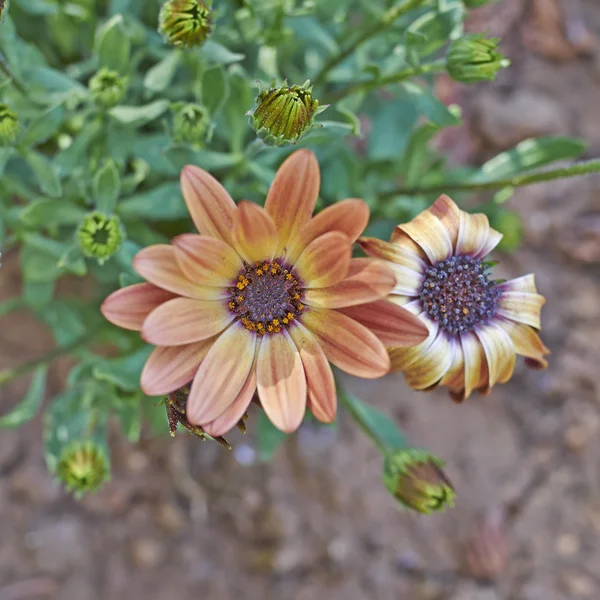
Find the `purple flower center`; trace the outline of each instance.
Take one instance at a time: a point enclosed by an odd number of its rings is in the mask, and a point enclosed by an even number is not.
[[[420,298],[423,308],[431,318],[438,323],[441,329],[454,336],[471,331],[488,322],[494,315],[501,293],[496,281],[490,279],[487,265],[480,260],[466,256],[454,256],[446,260],[437,263],[428,268],[425,273],[425,279],[421,289]]]

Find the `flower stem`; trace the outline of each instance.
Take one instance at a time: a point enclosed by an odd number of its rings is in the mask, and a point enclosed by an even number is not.
[[[407,68],[386,77],[379,79],[359,82],[340,92],[332,98],[331,103],[337,102],[355,93],[363,91],[367,92],[384,86],[402,82],[412,77],[423,74],[444,72],[446,69],[445,60],[439,60],[429,63]]]
[[[36,359],[31,360],[13,368],[4,369],[0,371],[0,385],[8,383],[26,374],[39,366],[47,365],[56,359],[85,346],[90,342],[93,336],[89,335],[78,339],[64,346],[57,347]]]
[[[13,84],[18,91],[25,96],[28,97],[27,91],[22,85],[16,78],[12,72],[2,52],[0,52],[0,69]]]
[[[404,0],[406,1],[391,8],[377,21],[365,29],[361,35],[349,46],[332,57],[322,68],[314,78],[314,83],[318,85],[324,82],[329,72],[354,52],[359,46],[372,37],[384,30],[402,15],[417,7],[424,2],[421,0]]]
[[[505,187],[521,187],[542,182],[600,172],[600,159],[587,160],[571,166],[551,170],[482,182],[450,182],[429,186],[405,187],[398,187],[380,194],[380,198],[389,198],[399,195],[411,195],[437,193],[443,193],[453,191],[477,191],[492,190]]]

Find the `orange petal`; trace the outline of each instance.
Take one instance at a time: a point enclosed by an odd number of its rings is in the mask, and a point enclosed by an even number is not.
[[[279,233],[279,242],[276,256],[285,255],[285,250],[289,242],[310,219],[314,209],[318,196],[320,184],[320,174],[318,162],[314,154],[306,148],[295,152],[286,159],[278,170],[265,201],[265,209],[272,218]]]
[[[295,269],[302,280],[304,288],[320,288],[334,285],[343,279],[348,273],[350,266],[352,247],[350,240],[342,233],[335,231],[324,234],[310,243],[298,259],[295,265]]]
[[[428,329],[419,318],[403,308],[386,300],[379,300],[374,302],[340,309],[339,311],[363,325],[373,332],[386,346],[414,346],[423,342],[428,336]]]
[[[190,234],[182,234],[173,239],[173,245],[175,249],[175,256],[182,273],[190,280],[203,285],[220,287],[232,285],[243,267],[242,261],[233,248],[221,240],[213,237]]]
[[[461,211],[460,216],[460,227],[456,247],[456,255],[476,257],[487,242],[490,228],[488,218],[483,214],[471,214]]]
[[[234,217],[233,236],[233,242],[237,251],[247,262],[252,263],[272,259],[276,253],[279,236],[273,220],[263,208],[253,202],[243,201],[238,204],[238,210]]]
[[[351,260],[348,275],[338,283],[326,288],[306,290],[304,298],[306,304],[322,308],[340,308],[374,301],[385,297],[394,287],[396,282],[394,274],[388,264],[378,260],[360,258]]]
[[[145,320],[141,332],[142,338],[148,343],[160,346],[177,346],[210,338],[223,330],[235,318],[235,314],[228,309],[222,301],[203,301],[186,298],[176,298],[163,304],[154,310]]]
[[[362,248],[365,253],[371,257],[378,258],[400,265],[419,273],[423,273],[427,267],[426,263],[416,254],[411,250],[399,245],[386,242],[377,238],[361,237],[358,241],[358,245]]]
[[[425,210],[412,219],[409,223],[399,225],[398,228],[403,231],[415,242],[420,246],[432,263],[444,260],[451,256],[453,252],[452,242],[448,231],[445,225],[432,213],[427,210]]]
[[[214,177],[199,167],[188,165],[183,168],[180,178],[183,196],[192,219],[198,231],[202,234],[217,238],[229,243],[231,239],[231,234],[235,209],[235,204],[229,194]]]
[[[430,212],[440,220],[447,230],[451,240],[452,246],[456,247],[459,229],[460,215],[461,211],[453,200],[444,194],[437,199],[429,209]]]
[[[175,250],[171,245],[152,245],[137,253],[133,260],[133,268],[143,277],[157,286],[181,296],[199,299],[214,300],[228,296],[222,288],[203,286],[189,280],[183,273],[176,259]]]
[[[464,392],[462,395],[463,399],[469,397],[473,390],[488,386],[488,372],[486,356],[478,337],[472,332],[461,335],[461,342],[464,360],[465,369]]]
[[[529,274],[509,280],[498,285],[498,289],[505,291],[520,292],[537,293],[534,274]]]
[[[329,206],[320,212],[299,230],[298,234],[290,241],[286,254],[286,258],[293,265],[298,257],[311,242],[326,233],[333,231],[339,231],[348,237],[351,242],[355,241],[364,230],[368,223],[369,215],[368,205],[361,199],[346,199]]]
[[[289,332],[300,354],[306,377],[308,392],[308,404],[314,415],[320,422],[331,423],[336,419],[337,395],[334,377],[328,361],[320,345],[310,331],[298,322],[289,331]]]
[[[551,352],[543,343],[535,330],[526,325],[503,319],[498,319],[498,325],[504,329],[510,337],[518,354],[532,359],[536,361],[540,368],[546,368],[549,364],[544,357]]]
[[[417,360],[412,363],[404,372],[407,383],[412,389],[423,390],[432,386],[439,382],[451,366],[453,358],[450,345],[447,336],[443,330],[438,330],[437,335],[431,344],[422,353]]]
[[[245,383],[237,397],[232,403],[219,417],[208,423],[201,425],[202,429],[209,435],[213,437],[218,437],[223,435],[232,429],[241,420],[249,405],[253,397],[256,390],[256,372],[253,366],[249,373]]]
[[[537,293],[519,292],[503,291],[500,297],[496,311],[497,314],[506,318],[540,329],[541,325],[540,319],[541,309],[545,302],[545,297]]]
[[[485,326],[478,328],[475,332],[483,348],[487,360],[489,379],[488,388],[493,387],[497,382],[504,383],[511,378],[514,370],[516,358],[515,348],[508,334],[501,328],[492,323]]]
[[[439,327],[437,323],[430,320],[423,311],[417,318],[426,326],[428,331],[427,336],[421,343],[411,347],[389,347],[388,350],[391,362],[391,369],[393,372],[400,371],[404,371],[420,359],[427,351],[438,335]]]
[[[254,361],[257,336],[249,331],[239,322],[234,322],[225,332],[220,335],[201,364],[194,379],[187,404],[187,418],[193,424],[199,425],[211,422],[224,413],[237,398],[245,385]]]
[[[306,410],[307,388],[307,383],[303,365],[299,352],[290,335],[285,329],[279,333],[266,336],[262,338],[257,361],[257,387],[260,400],[265,413],[275,427],[287,433],[295,431],[302,422]]]
[[[215,340],[215,337],[186,345],[171,347],[158,347],[153,350],[145,364],[141,374],[140,383],[142,391],[149,396],[159,396],[176,390],[188,383],[193,379],[196,372]]]
[[[176,297],[174,294],[148,283],[139,283],[118,290],[109,295],[102,304],[100,309],[105,318],[112,323],[125,329],[137,331],[141,329],[143,322],[150,312],[163,303]]]
[[[374,334],[361,324],[335,310],[312,309],[302,315],[301,321],[317,339],[329,361],[341,369],[355,376],[372,379],[385,375],[390,370],[390,360],[383,344]]]

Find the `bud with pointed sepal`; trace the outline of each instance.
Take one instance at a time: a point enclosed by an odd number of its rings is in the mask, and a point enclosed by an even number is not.
[[[88,84],[90,95],[95,104],[104,108],[110,108],[120,103],[125,96],[129,82],[128,77],[121,76],[118,72],[102,67],[90,80]]]
[[[20,127],[17,115],[5,104],[0,104],[0,147],[10,146],[13,145],[16,140]]]
[[[213,27],[211,11],[211,2],[202,0],[169,0],[163,4],[159,16],[159,31],[168,43],[177,47],[189,48],[202,45],[211,34]]]
[[[446,66],[448,74],[455,80],[462,83],[469,84],[487,80],[494,80],[501,69],[509,66],[510,62],[498,49],[499,38],[486,38],[481,34],[468,34],[459,39],[453,41],[450,45],[446,58]]]
[[[124,231],[118,216],[109,216],[97,211],[85,216],[80,224],[76,234],[77,241],[83,254],[88,257],[97,259],[98,263],[102,264],[119,250],[124,240]]]
[[[109,461],[103,446],[91,440],[75,440],[65,447],[60,457],[56,471],[56,475],[66,489],[74,493],[77,498],[85,493],[97,491],[109,478]]]
[[[173,114],[173,138],[175,142],[187,143],[195,145],[200,145],[205,141],[210,124],[210,116],[208,111],[203,105],[191,103],[187,104],[183,103],[177,103],[172,106]]]

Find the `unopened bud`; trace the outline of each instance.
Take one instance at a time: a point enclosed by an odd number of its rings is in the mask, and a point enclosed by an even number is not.
[[[76,234],[79,245],[84,255],[89,257],[96,258],[101,265],[119,250],[124,240],[124,232],[119,218],[115,215],[109,216],[99,212],[94,212],[85,216],[78,229]]]
[[[446,58],[446,66],[448,74],[455,80],[462,83],[469,84],[487,80],[494,80],[499,70],[510,65],[510,61],[506,59],[498,49],[499,38],[486,38],[481,34],[468,34],[459,39],[453,41],[450,45]]]
[[[88,85],[91,97],[96,105],[106,108],[112,107],[120,103],[125,96],[128,85],[128,78],[120,76],[118,72],[102,67],[90,80]]]
[[[212,32],[212,20],[210,4],[202,0],[169,0],[163,4],[159,16],[159,31],[167,42],[177,47],[189,48],[203,44]]]
[[[0,104],[0,147],[11,146],[15,142],[19,129],[19,122],[16,114],[5,104]]]
[[[176,142],[191,143],[189,144],[199,145],[205,140],[208,128],[210,124],[210,116],[207,109],[203,106],[198,104],[179,104],[174,106],[173,127],[173,138]]]
[[[90,440],[78,440],[71,443],[63,450],[57,466],[56,475],[65,487],[77,496],[98,490],[109,477],[109,462],[105,450],[98,444]]]

